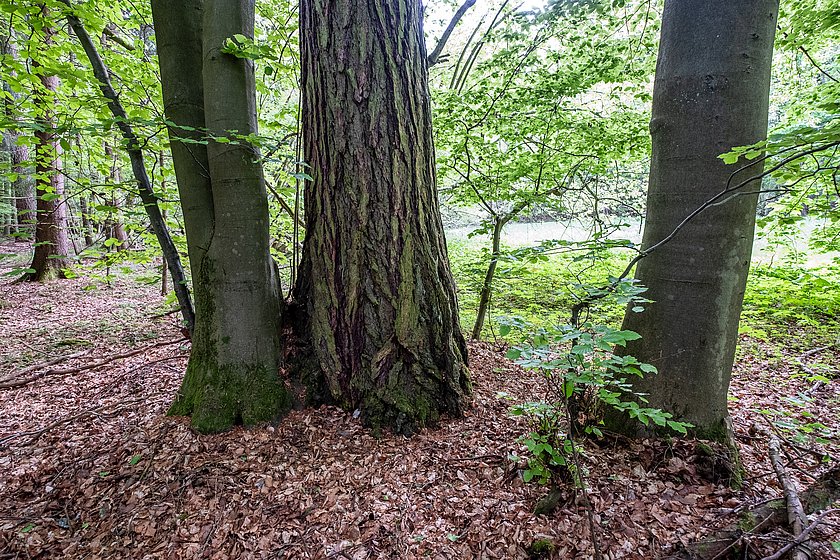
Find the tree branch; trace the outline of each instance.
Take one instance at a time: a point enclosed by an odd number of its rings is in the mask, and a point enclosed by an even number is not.
[[[440,61],[440,56],[452,32],[468,9],[472,7],[475,4],[476,0],[466,0],[456,12],[453,16],[449,24],[443,33],[433,51],[428,55],[427,60],[428,66],[430,67],[436,64]]]

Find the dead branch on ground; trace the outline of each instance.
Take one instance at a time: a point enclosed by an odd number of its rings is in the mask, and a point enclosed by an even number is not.
[[[768,446],[770,459],[785,498],[787,514],[787,521],[796,540],[798,539],[807,525],[807,518],[800,500],[798,492],[784,466],[781,455],[781,445],[778,437],[771,436]],[[807,560],[809,556],[803,539],[802,545],[798,546],[792,551],[791,558],[795,560]]]
[[[63,368],[47,370],[28,377],[20,378],[21,375],[27,373],[25,370],[0,382],[0,389],[9,389],[21,387],[47,376],[64,375],[75,373],[97,368],[119,359],[123,359],[137,355],[158,347],[166,346],[183,342],[187,338],[180,338],[149,345],[119,354],[113,355],[88,365],[80,366],[72,368]],[[43,365],[50,365],[48,362]]]

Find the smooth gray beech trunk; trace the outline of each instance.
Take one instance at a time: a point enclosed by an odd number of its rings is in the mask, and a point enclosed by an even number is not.
[[[153,3],[167,117],[175,123],[170,128],[176,174],[182,198],[195,289],[196,321],[192,352],[182,387],[169,413],[177,415],[190,415],[193,427],[202,432],[217,432],[238,423],[249,424],[273,419],[290,405],[290,397],[278,375],[280,363],[279,324],[281,308],[279,285],[269,251],[269,213],[264,179],[257,149],[236,137],[257,132],[255,88],[253,62],[220,52],[225,40],[237,34],[253,37],[254,1],[207,0],[174,3],[159,1]],[[207,144],[188,144],[177,140],[194,134],[184,126],[208,131],[210,136],[230,138],[228,144],[210,139]]]
[[[665,238],[692,211],[725,189],[736,166],[726,165],[717,157],[733,147],[752,144],[766,138],[770,73],[779,0],[666,0],[655,80],[651,124],[652,154],[643,250]],[[660,373],[633,382],[634,390],[649,393],[650,405],[673,413],[678,419],[694,423],[696,436],[727,442],[730,435],[727,396],[738,333],[738,325],[752,251],[758,184],[755,180],[739,190],[745,194],[708,209],[686,225],[675,238],[639,262],[635,277],[650,290],[645,294],[654,301],[642,314],[628,310],[623,327],[643,336],[623,352],[655,365]],[[639,433],[641,425],[611,414],[606,418],[610,428],[633,434]],[[762,171],[756,165],[736,176],[735,184]]]
[[[292,318],[300,338],[297,367],[314,401],[334,402],[349,410],[359,410],[365,424],[407,434],[447,413],[461,415],[470,391],[466,346],[460,329],[454,283],[450,271],[437,199],[426,56],[422,27],[422,8],[420,0],[300,0],[303,155],[313,179],[305,185],[306,237],[294,295],[296,316]]]

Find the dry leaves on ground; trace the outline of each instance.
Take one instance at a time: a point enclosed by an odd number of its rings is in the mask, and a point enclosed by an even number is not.
[[[155,289],[126,279],[88,291],[88,281],[81,278],[42,285],[5,283],[0,288],[0,378],[60,355],[71,355],[60,367],[79,371],[41,377],[23,386],[0,391],[0,558],[527,558],[527,548],[538,538],[554,542],[556,558],[591,558],[593,548],[582,500],[569,487],[564,504],[549,517],[530,513],[545,490],[509,475],[519,466],[509,458],[524,451],[516,441],[525,427],[508,413],[509,402],[496,395],[501,390],[522,401],[538,397],[539,379],[509,362],[489,344],[470,345],[476,400],[464,418],[448,419],[410,439],[389,435],[376,440],[349,415],[333,407],[293,411],[278,423],[211,436],[193,434],[185,420],[164,416],[180,384],[189,348],[188,342],[149,348],[144,352],[96,365],[104,358],[180,336],[172,318],[152,319],[161,301]],[[747,357],[737,366],[732,410],[748,478],[743,490],[735,492],[710,480],[710,465],[692,442],[586,442],[584,454],[600,547],[606,558],[657,558],[674,546],[700,538],[732,518],[732,510],[780,495],[765,453],[770,426],[760,420],[757,410],[775,408],[810,414],[837,432],[838,381],[819,388],[804,409],[779,404],[781,394],[794,395],[810,387],[796,376],[796,364],[772,368]],[[790,462],[793,475],[804,485],[827,467],[806,453]],[[830,558],[829,541],[837,537],[838,516],[833,515],[815,532],[816,558]],[[754,545],[769,554],[784,543],[769,540]],[[822,451],[840,455],[836,440]]]

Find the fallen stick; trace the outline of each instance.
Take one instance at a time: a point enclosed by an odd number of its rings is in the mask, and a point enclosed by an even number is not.
[[[178,339],[161,342],[146,346],[123,353],[110,356],[94,363],[79,367],[48,370],[44,371],[32,376],[21,379],[7,380],[0,382],[0,389],[6,389],[19,388],[44,377],[56,375],[64,375],[88,370],[103,366],[115,360],[128,358],[155,348],[179,343],[187,339],[185,338]]]
[[[716,530],[706,537],[688,545],[682,545],[677,549],[662,556],[668,560],[708,560],[725,558],[730,553],[740,554],[746,538],[766,533],[777,527],[785,525],[787,521],[787,509],[785,500],[781,498],[772,500],[747,511],[740,511],[734,521],[723,527]],[[835,467],[819,477],[817,481],[802,492],[800,496],[804,511],[811,513],[825,510],[840,498],[840,467]]]
[[[780,549],[775,553],[762,559],[763,560],[779,560],[788,552],[795,547],[802,545],[808,538],[810,532],[818,526],[827,515],[840,511],[840,509],[831,509],[824,511],[811,523],[792,541]]]
[[[41,429],[15,433],[0,439],[0,451],[9,447],[8,443],[16,439],[23,437],[30,436],[29,440],[19,445],[21,447],[31,445],[37,441],[42,435],[59,426],[87,416],[114,415],[126,408],[144,401],[144,399],[136,399],[134,400],[122,402],[117,405],[107,405],[100,407],[79,412],[68,416],[49,424]],[[113,410],[107,411],[110,406]]]
[[[68,360],[82,356],[88,352],[87,350],[54,358],[47,361],[31,365],[21,370],[16,374],[11,374],[0,381],[0,383],[8,381],[12,379],[32,372],[42,368],[49,367]]]
[[[801,503],[798,492],[784,466],[781,456],[781,446],[779,438],[775,436],[771,436],[768,446],[770,459],[785,498],[787,509],[787,520],[795,538],[798,539],[807,525],[807,518]],[[794,560],[808,560],[809,556],[804,547],[805,540],[793,550],[790,557]]]

